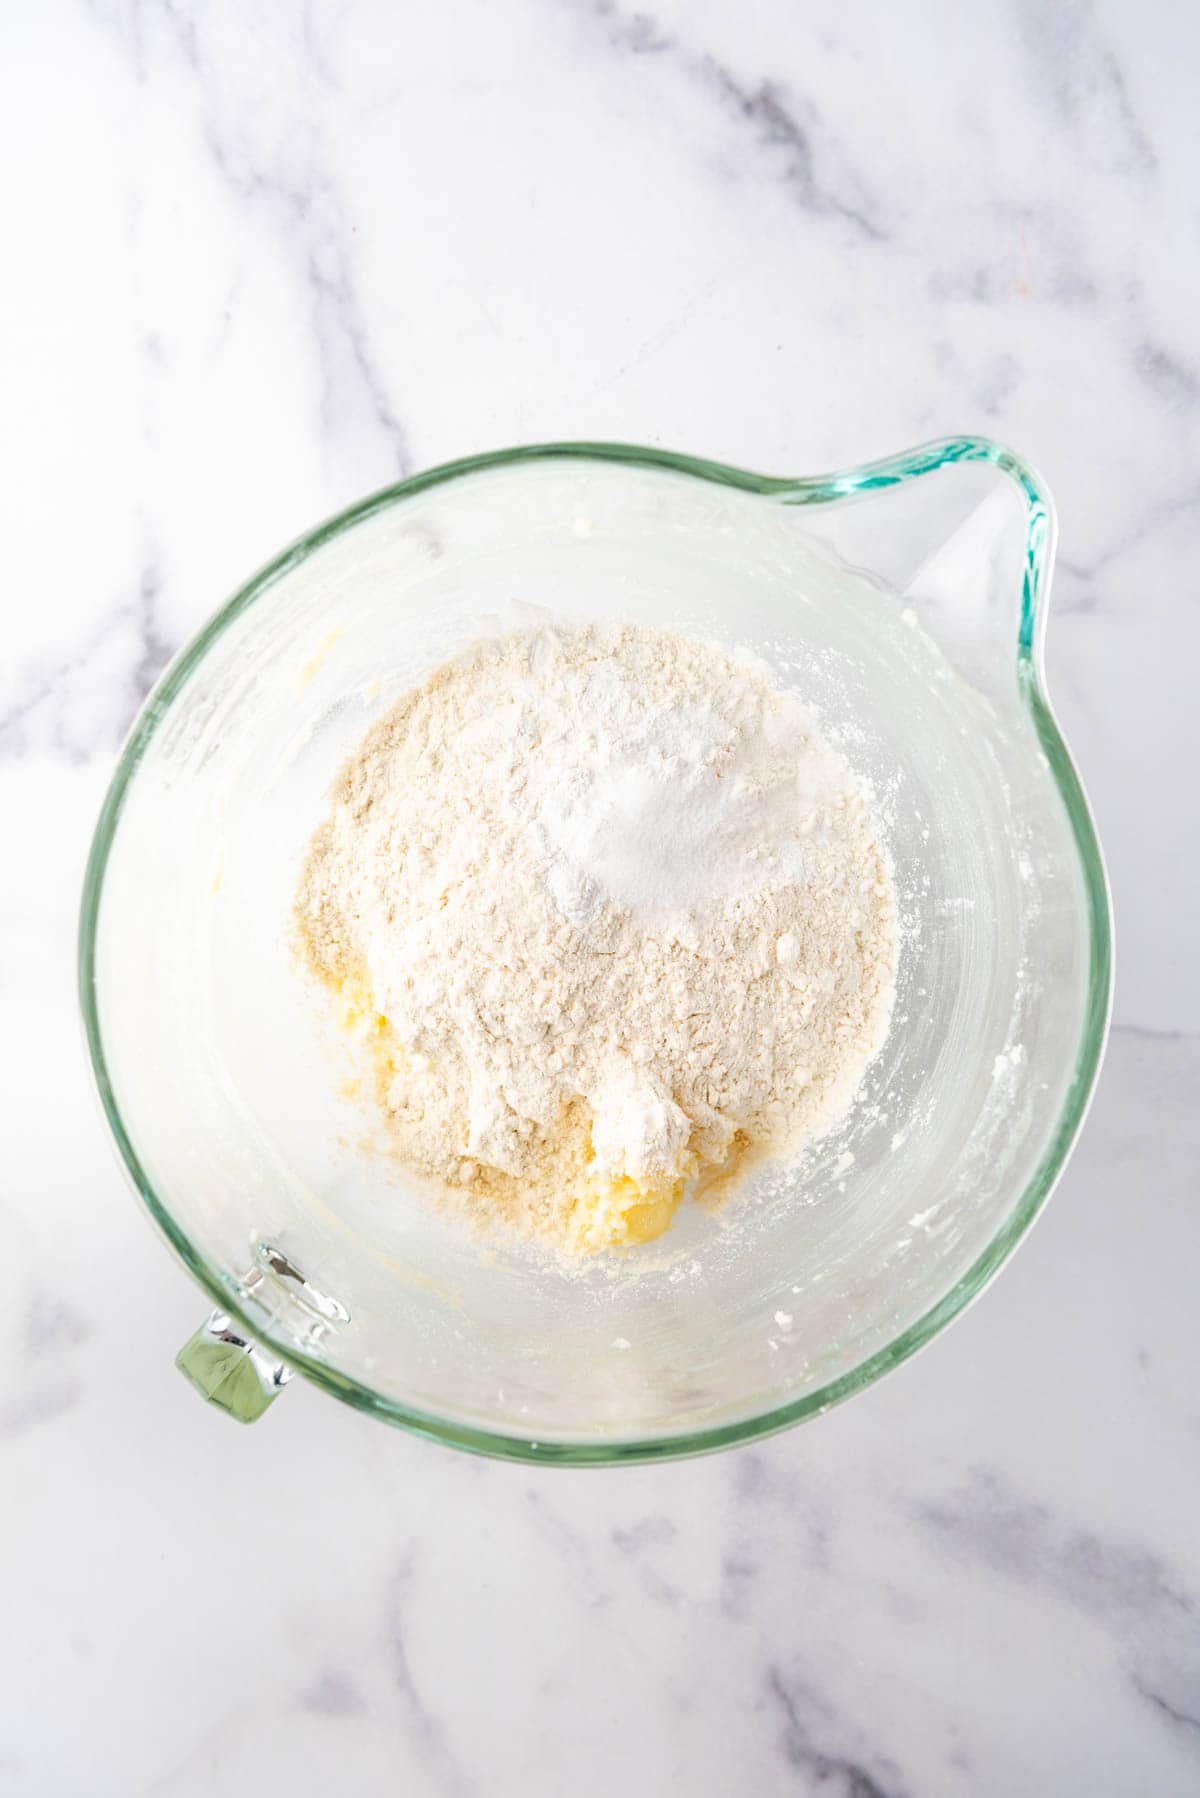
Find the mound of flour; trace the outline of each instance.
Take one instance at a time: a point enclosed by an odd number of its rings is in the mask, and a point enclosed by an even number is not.
[[[306,960],[334,988],[366,992],[389,1047],[378,1089],[395,1153],[406,1166],[523,1231],[564,1239],[581,1180],[685,1177],[804,1141],[843,1111],[889,1024],[897,951],[893,889],[864,796],[844,763],[759,662],[668,631],[619,623],[582,627],[546,623],[473,646],[432,672],[372,728],[336,782],[331,812],[310,846],[295,905]]]

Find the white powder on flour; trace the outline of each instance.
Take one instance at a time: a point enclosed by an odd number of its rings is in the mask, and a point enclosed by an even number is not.
[[[669,1219],[681,1182],[802,1141],[843,1111],[889,1023],[897,952],[893,888],[864,796],[845,764],[759,662],[671,632],[626,624],[574,627],[548,622],[472,647],[427,675],[369,733],[337,781],[331,815],[313,840],[296,902],[300,936],[309,964],[372,1020],[378,1092],[398,1159],[476,1210],[534,1234],[592,1247],[654,1233]],[[672,1201],[635,1225],[594,1224],[597,1192]]]

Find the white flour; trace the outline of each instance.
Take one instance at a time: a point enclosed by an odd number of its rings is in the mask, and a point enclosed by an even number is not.
[[[313,841],[296,905],[307,960],[328,983],[363,998],[378,1040],[379,1094],[396,1154],[405,1165],[522,1230],[566,1241],[582,1195],[604,1181],[660,1182],[738,1167],[755,1154],[799,1143],[842,1111],[889,1024],[897,952],[893,889],[862,792],[796,703],[776,690],[764,665],[670,632],[619,624],[581,628],[547,624],[473,647],[433,672],[372,729],[338,780],[331,816]]]

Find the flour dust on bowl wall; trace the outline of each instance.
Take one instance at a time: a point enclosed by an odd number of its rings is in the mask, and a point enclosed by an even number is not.
[[[487,1452],[588,1462],[696,1452],[778,1428],[861,1388],[926,1340],[982,1287],[1036,1214],[1069,1152],[1099,1065],[1109,1000],[1109,919],[1103,869],[1084,798],[1044,696],[1040,651],[1054,527],[1035,475],[998,446],[965,438],[819,480],[781,479],[630,447],[569,445],[508,452],[438,469],[371,499],[294,546],[239,593],[171,667],[134,730],[102,813],[85,888],[80,975],[90,1045],[113,1134],[153,1217],[221,1309],[211,1390],[245,1359],[257,1401],[223,1397],[241,1415],[271,1397],[271,1356],[378,1416]]]

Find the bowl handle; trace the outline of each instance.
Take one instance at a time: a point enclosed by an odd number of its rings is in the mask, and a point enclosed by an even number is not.
[[[293,1374],[287,1364],[271,1358],[252,1338],[246,1337],[225,1313],[215,1309],[201,1328],[181,1348],[174,1363],[202,1396],[239,1422],[252,1423],[263,1415]]]

